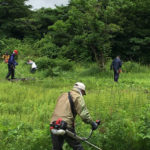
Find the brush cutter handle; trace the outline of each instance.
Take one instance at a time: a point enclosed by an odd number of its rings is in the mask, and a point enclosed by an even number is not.
[[[92,128],[89,135],[87,138],[83,138],[83,140],[88,140],[92,135],[94,130]],[[97,124],[97,128],[100,124],[102,122],[100,120],[96,120],[96,122],[95,123]]]
[[[100,120],[96,120],[96,122],[92,122],[91,127],[92,125],[92,130],[96,130],[100,124]]]

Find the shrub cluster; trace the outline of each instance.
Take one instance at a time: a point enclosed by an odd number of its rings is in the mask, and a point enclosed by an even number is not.
[[[70,60],[62,59],[51,59],[47,57],[41,57],[37,59],[36,58],[36,62],[39,70],[45,70],[46,72],[45,76],[57,76],[63,72],[61,71],[68,71],[73,69],[73,63],[71,62],[68,61]]]
[[[147,72],[148,71],[148,67],[141,65],[138,63],[133,62],[129,61],[124,63],[123,62],[122,68],[124,72],[133,72],[137,73],[142,72]]]

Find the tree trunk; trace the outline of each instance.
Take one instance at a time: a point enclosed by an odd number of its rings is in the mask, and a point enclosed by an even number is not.
[[[105,65],[105,60],[103,52],[101,50],[100,54],[100,58],[99,56],[100,61],[100,65],[103,70]]]
[[[100,54],[96,51],[96,48],[92,47],[91,48],[94,54],[95,58],[96,61],[100,70],[104,69],[104,56],[102,51]]]

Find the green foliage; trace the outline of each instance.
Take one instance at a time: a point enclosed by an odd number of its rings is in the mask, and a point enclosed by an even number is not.
[[[131,120],[133,119],[131,119],[127,116],[127,112],[121,110],[118,112],[116,112],[112,114],[110,120],[105,123],[104,123],[103,127],[105,128],[105,132],[102,138],[104,149],[110,149],[110,148],[114,150],[117,149],[117,150],[136,149],[139,147],[138,142],[138,137],[137,132],[138,130],[136,126],[136,123]]]
[[[26,6],[25,3],[26,0],[19,0],[21,1],[13,0],[0,0],[1,4],[0,2],[0,37],[10,37],[21,38],[21,39],[25,36],[22,33],[23,28],[21,26],[24,24],[20,24],[17,20],[21,18],[27,17],[31,12],[30,9],[29,11],[30,6]]]
[[[49,141],[50,139],[49,131],[48,130],[48,126],[47,126],[42,130],[38,130],[33,129],[33,126],[24,123],[22,122],[16,124],[18,124],[17,126],[12,124],[8,122],[6,121],[8,120],[4,120],[0,122],[0,134],[1,132],[0,141],[1,141],[0,146],[5,150],[9,149],[12,150],[18,150],[23,148],[27,150],[31,149],[34,150],[38,149],[40,150],[44,150],[42,149],[48,150],[51,145]],[[5,147],[5,144],[7,144],[7,147]],[[1,140],[4,139],[6,140]]]
[[[84,76],[86,77],[87,76],[95,76],[100,74],[100,70],[98,66],[95,64],[88,64],[88,63],[87,61],[86,66],[89,66],[87,69],[80,73],[82,74],[79,75]]]
[[[30,10],[30,6],[25,5],[26,0],[0,0],[0,54],[7,52],[11,54],[14,49],[18,49],[19,53],[18,60],[19,64],[16,68],[16,77],[21,78],[25,77],[36,78],[34,82],[23,82],[11,83],[3,80],[7,73],[7,65],[3,63],[0,64],[0,79],[1,77],[0,92],[0,149],[7,150],[48,150],[52,148],[49,132],[49,119],[55,106],[57,97],[63,92],[69,91],[73,84],[79,80],[84,82],[87,87],[87,95],[85,99],[91,114],[94,119],[101,118],[102,124],[99,130],[95,132],[90,141],[103,149],[110,150],[149,150],[150,146],[150,107],[149,103],[150,95],[149,67],[140,65],[140,63],[149,64],[150,60],[150,31],[149,27],[150,23],[150,0],[70,0],[68,6],[57,7],[54,9],[48,8],[44,8],[34,11]],[[112,83],[113,73],[110,69],[110,65],[112,61],[110,57],[115,57],[119,54],[123,60],[128,61],[123,63],[123,71],[120,75],[119,84]],[[33,59],[36,63],[38,67],[36,74],[30,74],[28,65],[25,65],[28,59]],[[77,133],[87,135],[89,127],[85,128],[85,126],[77,117]],[[87,145],[83,144],[86,150],[93,149]],[[65,144],[64,149],[70,149],[69,145]],[[81,61],[79,65],[73,63]],[[103,70],[99,69],[105,66]],[[141,62],[136,63],[132,61]],[[90,62],[97,62],[97,64]]]
[[[128,61],[128,62],[123,63],[123,68],[122,66],[123,72],[136,72],[134,73],[143,72],[148,72],[149,70],[150,69],[145,66],[141,66],[140,64],[133,62]]]
[[[86,39],[85,41],[87,34],[82,34],[84,35],[78,35],[74,36],[74,38],[70,42],[68,48],[67,46],[63,46],[62,48],[61,55],[66,58],[76,61],[85,62],[91,61],[92,59],[92,54],[90,50],[89,52],[89,48],[87,44],[86,43]]]
[[[24,42],[18,39],[12,38],[8,38],[10,39],[2,39],[0,42],[0,46],[1,50],[0,48],[0,53],[3,54],[6,52],[8,52],[10,54],[12,53],[14,49],[17,49],[19,53],[20,58],[23,57],[31,56],[35,55],[35,52],[33,51],[31,43],[28,41],[29,42]]]
[[[50,64],[50,59],[47,57],[41,57],[37,59],[36,62],[38,66],[38,67],[40,70],[48,68]]]
[[[14,49],[17,49],[17,46],[22,42],[20,40],[12,38],[8,39],[2,39],[1,42],[1,50],[0,50],[2,55],[3,54],[6,52],[8,52],[10,55],[12,53]]]
[[[55,7],[55,9],[47,8],[48,9],[42,8],[35,11],[30,10],[30,6],[27,6],[24,2],[27,0],[20,0],[19,2],[15,0],[10,1],[8,0],[4,1],[0,0],[0,36],[2,40],[6,38],[16,38],[23,41],[19,47],[23,51],[23,55],[28,55],[29,52],[37,56],[46,56],[50,58],[64,57],[75,61],[96,61],[100,69],[104,67],[107,61],[107,57],[116,57],[116,55],[120,55],[126,61],[136,61],[145,64],[149,64],[149,43],[150,39],[149,24],[150,24],[149,19],[150,14],[149,7],[150,3],[149,0],[137,1],[139,0],[103,0],[99,1],[95,0],[71,0],[68,6]],[[3,48],[4,45],[0,41],[0,45],[3,50],[6,46]]]
[[[68,71],[73,69],[73,63],[71,62],[68,61],[70,60],[62,59],[51,59],[47,57],[41,57],[37,59],[36,60],[37,65],[40,71],[41,70],[46,70],[45,75],[46,76],[57,76],[61,74],[63,70],[64,71]]]
[[[138,128],[138,133],[140,140],[140,145],[141,143],[140,147],[146,149],[144,150],[148,150],[148,148],[150,145],[150,115],[149,111],[150,113],[150,109],[149,104],[148,106],[142,109],[142,114],[140,120],[141,118]]]
[[[50,58],[55,58],[59,56],[59,49],[53,42],[52,44],[52,39],[50,35],[48,35],[44,36],[41,40],[37,41],[34,45],[34,49],[36,50],[36,55],[38,56],[42,56],[40,57],[45,56],[46,56]]]
[[[61,21],[63,20],[58,20],[54,25],[49,27],[49,29],[52,33],[53,38],[53,42],[60,47],[63,45],[66,45],[69,40],[69,36],[70,37],[68,33],[68,27],[69,29],[71,25],[69,23],[65,22]]]
[[[37,77],[35,81],[14,82],[10,82],[3,80],[4,76],[7,72],[7,68],[6,64],[2,63],[0,65],[0,76],[1,80],[0,89],[1,93],[0,98],[0,148],[4,150],[18,150],[22,149],[29,150],[49,150],[52,148],[52,144],[49,132],[49,119],[50,119],[58,97],[62,93],[70,90],[75,82],[80,81],[84,82],[86,86],[87,92],[85,99],[85,101],[93,120],[101,119],[102,123],[99,129],[95,131],[89,141],[105,150],[113,149],[111,150],[144,150],[149,150],[150,142],[150,107],[149,103],[150,93],[150,81],[146,79],[150,78],[149,70],[142,72],[135,73],[135,72],[130,73],[124,72],[120,75],[119,83],[117,84],[113,82],[113,77],[111,71],[107,76],[107,72],[98,72],[98,68],[96,64],[78,64],[74,65],[73,71],[71,70],[61,74],[57,77],[52,77],[44,78],[47,69],[37,71],[32,77]],[[90,130],[90,126],[83,123],[78,116],[76,123],[77,134],[84,137],[88,136]],[[18,77],[17,70],[23,74],[26,78],[28,69],[21,60],[16,68],[16,77]],[[52,59],[53,62],[48,62],[51,65],[60,67],[64,60]],[[82,142],[84,149],[90,150],[93,148]],[[41,62],[46,61],[47,63],[50,59],[46,57],[42,57]],[[65,142],[64,149],[69,150],[70,148]],[[54,68],[55,74],[60,71]],[[44,80],[39,80],[38,75],[42,79]],[[68,67],[68,63],[66,63],[66,67]]]
[[[116,22],[116,20],[121,27],[123,31],[118,34],[117,32],[117,36],[113,39],[114,46],[113,47],[113,56],[120,54],[127,60],[132,60],[139,61],[143,63],[149,63],[149,47],[147,42],[149,39],[150,35],[148,31],[149,29],[149,17],[148,17],[150,13],[149,8],[150,3],[148,0],[140,1],[136,0],[136,1],[131,0],[121,1],[117,0],[119,1],[114,1],[114,3],[113,8],[114,8],[119,11],[118,15],[114,16],[115,17],[111,19]],[[145,18],[145,21],[143,21],[143,18]]]

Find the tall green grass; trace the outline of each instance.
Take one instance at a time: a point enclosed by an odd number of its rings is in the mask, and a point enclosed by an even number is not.
[[[150,73],[146,66],[143,72],[124,72],[120,74],[119,83],[114,83],[113,78],[113,72],[109,70],[109,65],[107,66],[105,71],[100,72],[95,64],[77,64],[71,72],[62,72],[60,76],[44,78],[44,71],[38,71],[34,74],[30,74],[29,70],[31,66],[27,66],[22,60],[17,67],[16,77],[26,77],[35,78],[36,80],[14,82],[10,82],[4,79],[7,72],[7,64],[0,64],[1,71],[0,72],[0,149],[5,150],[51,150],[52,145],[49,130],[49,122],[58,97],[61,93],[69,91],[75,82],[80,81],[84,82],[87,90],[87,94],[85,97],[85,101],[93,120],[100,119],[102,122],[99,129],[95,131],[90,141],[105,150],[148,150],[150,146]],[[83,123],[79,117],[77,117],[76,124],[77,133],[81,136],[87,136],[90,130],[90,126]],[[90,150],[94,149],[83,143],[84,149]],[[66,143],[64,146],[64,150],[69,150],[71,149]]]

